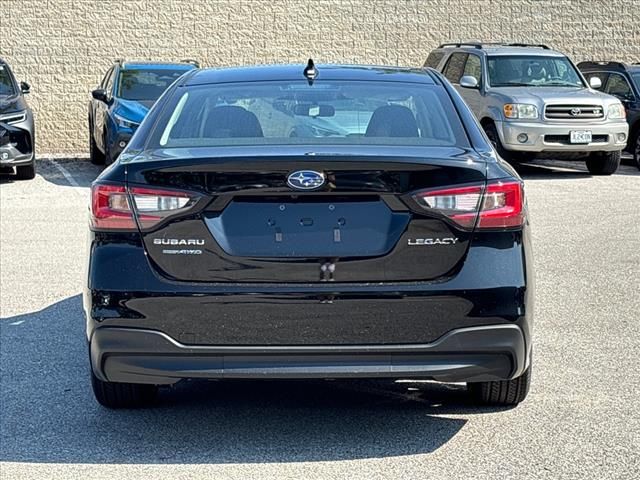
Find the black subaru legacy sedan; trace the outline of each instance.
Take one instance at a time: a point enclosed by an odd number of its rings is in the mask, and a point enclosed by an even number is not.
[[[142,406],[153,400],[159,386],[174,384],[182,379],[404,378],[467,383],[471,395],[484,404],[515,405],[527,396],[531,372],[532,273],[528,220],[522,180],[498,157],[459,95],[437,71],[361,66],[303,65],[196,70],[183,75],[155,104],[116,163],[102,173],[92,186],[88,275],[84,299],[93,389],[100,404],[113,408]]]

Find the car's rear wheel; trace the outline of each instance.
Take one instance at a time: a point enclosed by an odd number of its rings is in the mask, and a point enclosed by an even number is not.
[[[31,164],[23,166],[16,167],[16,175],[17,179],[22,180],[29,180],[35,178],[36,171],[35,160]]]
[[[610,175],[616,172],[621,162],[621,151],[614,151],[616,152],[593,153],[586,159],[586,165],[589,172],[594,175]]]
[[[141,384],[106,382],[98,379],[92,371],[91,376],[92,387],[96,400],[102,405],[108,408],[116,409],[127,408],[138,408],[150,405],[156,397],[157,393],[157,386],[153,385]]]
[[[89,148],[90,162],[95,165],[103,165],[105,162],[105,157],[103,153],[99,150],[96,143],[92,132],[92,128],[90,126],[89,141]]]
[[[511,151],[506,150],[502,144],[496,127],[494,123],[487,123],[482,126],[489,140],[492,144],[496,150],[499,156],[504,160],[508,162],[514,160],[514,156]]]
[[[469,383],[468,387],[471,394],[477,402],[487,405],[500,406],[513,406],[517,405],[525,399],[529,391],[531,378],[531,365],[522,375],[511,380],[501,381],[477,382]]]

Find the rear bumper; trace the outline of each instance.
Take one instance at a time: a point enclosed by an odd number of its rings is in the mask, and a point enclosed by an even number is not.
[[[215,346],[185,345],[159,331],[124,328],[104,327],[95,330],[90,341],[91,362],[94,373],[103,381],[155,384],[172,384],[184,378],[202,378],[211,379],[234,378],[270,379],[275,378],[352,378],[373,377],[396,378],[404,377],[423,378],[447,382],[487,381],[512,378],[521,375],[529,364],[524,334],[517,325],[488,325],[452,330],[432,343],[401,345],[314,346]]]
[[[578,152],[619,151],[626,147],[628,132],[628,124],[624,122],[610,122],[598,124],[561,124],[542,122],[497,122],[497,127],[502,143],[507,150],[526,152]],[[568,140],[571,131],[578,131],[587,130],[592,132],[593,140],[590,144],[570,144]],[[520,142],[517,137],[521,134],[527,134],[527,142]],[[618,134],[624,134],[624,141],[618,141]]]
[[[134,236],[129,243],[110,244],[105,238],[93,239],[84,302],[93,367],[97,377],[111,381],[142,383],[173,383],[182,378],[208,378],[409,377],[419,377],[445,381],[476,381],[511,378],[521,372],[531,349],[533,291],[528,226],[521,232],[476,234],[462,268],[449,278],[432,282],[379,283],[251,284],[223,283],[202,284],[171,281],[156,274]]]

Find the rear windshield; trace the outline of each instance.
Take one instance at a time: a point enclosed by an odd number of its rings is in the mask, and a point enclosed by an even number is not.
[[[5,96],[10,96],[15,94],[15,90],[12,78],[8,70],[4,65],[0,65],[0,95]]]
[[[490,85],[494,87],[524,86],[529,87],[585,87],[575,68],[566,57],[544,56],[519,56],[497,56],[488,58],[488,66]]]
[[[340,81],[309,84],[305,81],[276,82],[263,82],[204,85],[178,89],[176,95],[164,109],[147,144],[147,148],[281,144],[347,144],[351,145],[368,144],[444,146],[469,146],[459,118],[445,90],[440,86],[409,83]]]
[[[129,69],[121,71],[118,86],[118,96],[126,100],[145,101],[156,101],[164,91],[178,78],[187,71],[184,69]]]

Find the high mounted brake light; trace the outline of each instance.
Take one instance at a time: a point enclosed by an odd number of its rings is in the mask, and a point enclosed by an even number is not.
[[[476,185],[425,191],[413,195],[413,199],[426,210],[439,212],[461,227],[469,229],[476,225],[477,219],[477,229],[502,229],[522,226],[525,218],[524,207],[524,193],[522,183],[517,181],[492,181],[487,184],[486,188],[482,185]]]
[[[189,192],[163,190],[138,187],[134,187],[127,189],[121,185],[95,184],[92,188],[91,215],[91,227],[95,230],[105,230],[132,231],[137,229],[136,218],[141,229],[147,229],[153,227],[167,217],[190,209],[200,197]],[[130,208],[132,200],[135,208]]]

